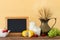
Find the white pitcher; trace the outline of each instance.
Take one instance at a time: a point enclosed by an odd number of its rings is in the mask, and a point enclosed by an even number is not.
[[[29,30],[31,30],[35,32],[35,35],[36,33],[39,37],[40,36],[41,30],[41,28],[36,26],[35,23],[36,22],[31,21],[29,24]]]

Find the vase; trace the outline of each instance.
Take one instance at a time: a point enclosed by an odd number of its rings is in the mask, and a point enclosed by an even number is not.
[[[41,23],[41,27],[40,25],[41,31],[41,36],[43,34],[48,35],[48,32],[53,28],[56,23],[56,18],[51,18],[51,19],[55,19],[55,22],[52,26],[51,28],[48,24],[48,23],[50,19],[45,20],[46,19],[40,19]]]

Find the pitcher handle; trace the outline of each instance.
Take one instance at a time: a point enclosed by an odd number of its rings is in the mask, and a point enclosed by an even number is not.
[[[52,18],[50,19],[55,19],[55,23],[53,24],[51,30],[53,28],[56,23],[56,18]]]

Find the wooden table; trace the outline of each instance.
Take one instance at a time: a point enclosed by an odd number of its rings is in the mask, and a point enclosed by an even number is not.
[[[9,37],[3,37],[5,38],[0,37],[0,40],[60,40],[60,36],[57,36],[52,38],[46,37],[48,36],[42,37],[34,37],[30,38],[26,37],[22,37],[14,36],[16,37],[11,36]]]
[[[43,37],[42,36],[38,37],[33,37],[29,38],[27,37],[23,37],[22,38],[21,33],[9,33],[9,35],[8,36],[3,38],[4,37],[0,37],[0,40],[60,40],[60,36],[58,36],[51,38],[47,36]]]

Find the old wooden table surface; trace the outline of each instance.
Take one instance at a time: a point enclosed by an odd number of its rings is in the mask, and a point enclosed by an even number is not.
[[[43,37],[42,36],[38,37],[32,37],[30,38],[26,37],[22,37],[20,33],[9,33],[9,35],[8,36],[3,38],[4,37],[0,37],[0,40],[60,40],[60,36],[58,36],[51,38],[47,36]]]
[[[5,38],[1,37],[0,36],[0,40],[60,40],[60,36],[57,36],[52,38],[46,37],[48,36],[42,37],[34,37],[30,38],[26,37],[19,37],[17,36],[13,37],[15,36],[12,36],[8,37],[3,37]]]

